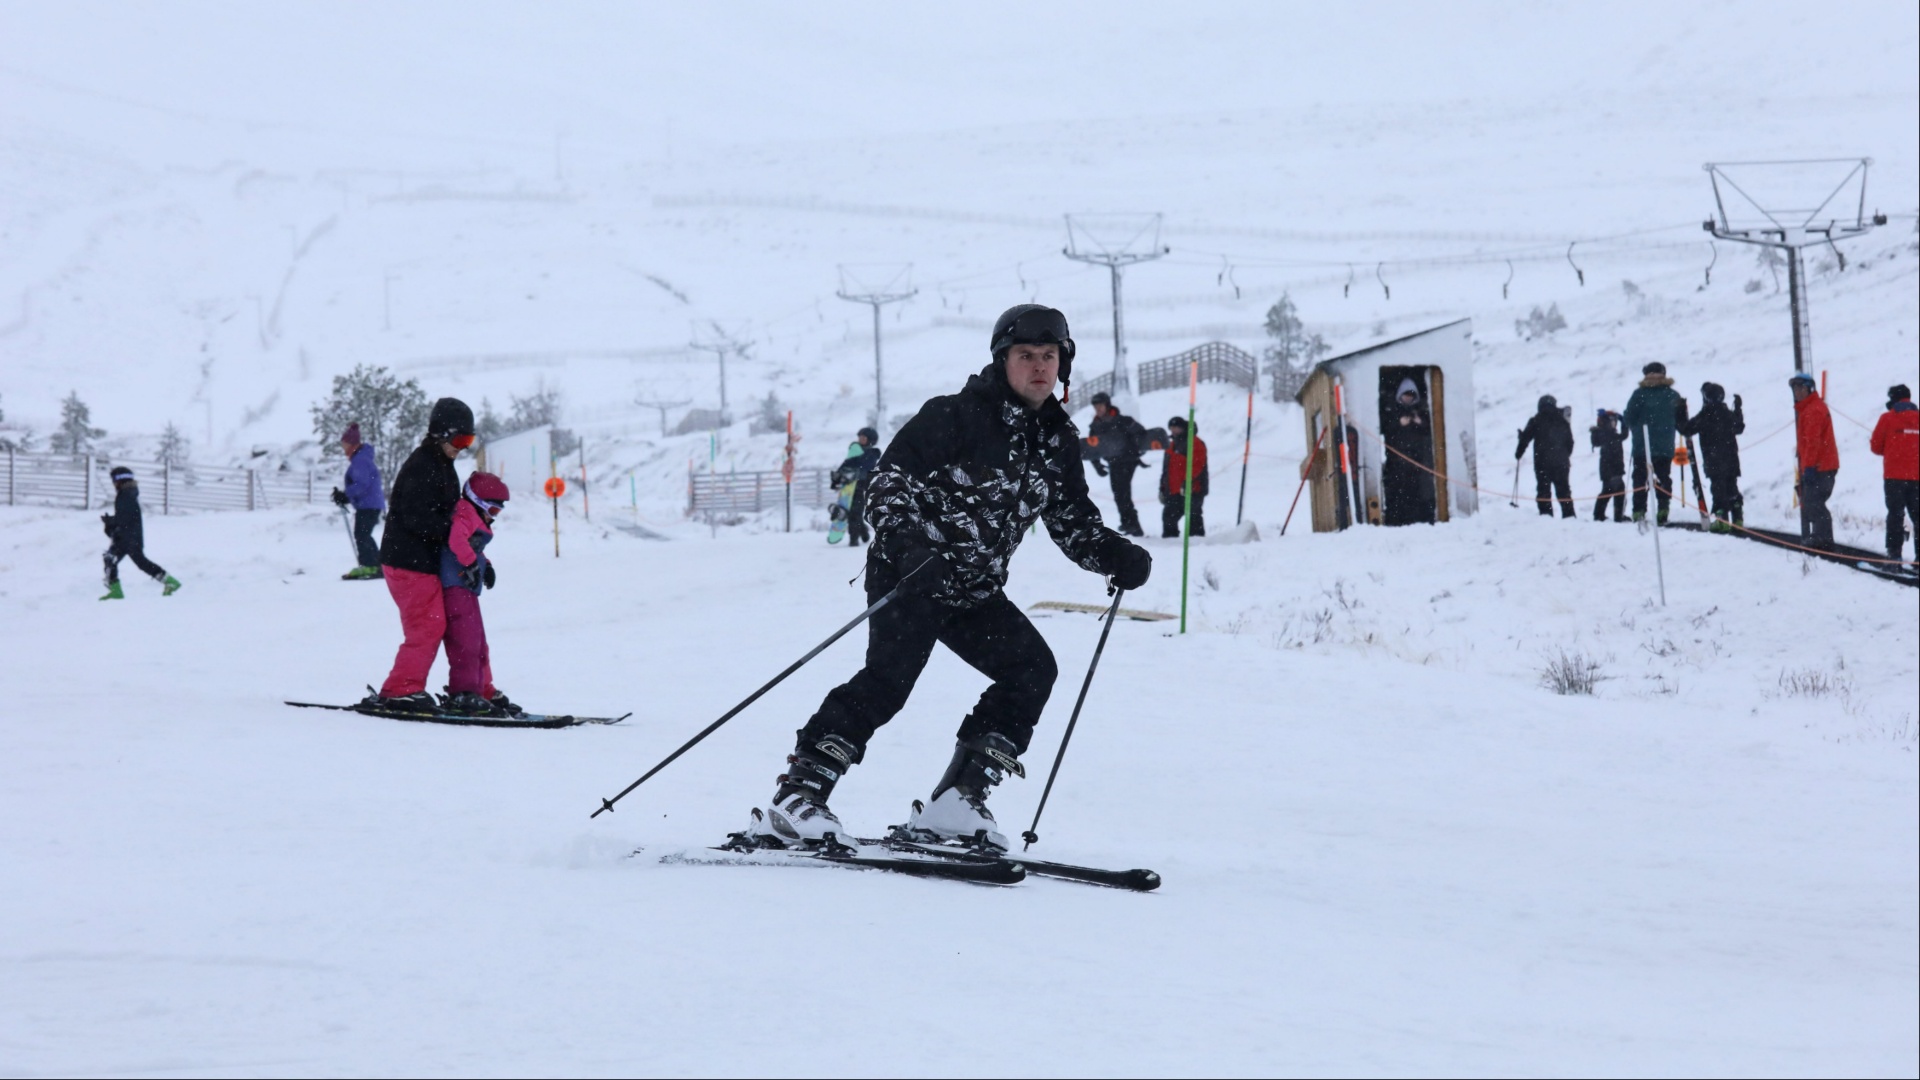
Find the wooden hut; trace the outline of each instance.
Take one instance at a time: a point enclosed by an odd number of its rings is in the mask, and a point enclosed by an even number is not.
[[[1320,361],[1295,396],[1303,410],[1307,454],[1303,469],[1310,487],[1313,530],[1317,532],[1336,531],[1354,524],[1439,523],[1476,512],[1478,477],[1474,415],[1471,321],[1464,319]],[[1411,408],[1398,404],[1398,394],[1411,384],[1417,400]]]

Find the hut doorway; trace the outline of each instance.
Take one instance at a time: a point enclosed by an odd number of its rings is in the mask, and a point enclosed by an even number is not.
[[[1384,459],[1381,464],[1382,525],[1406,525],[1449,520],[1447,494],[1441,479],[1445,474],[1444,399],[1440,382],[1442,375],[1439,367],[1386,365],[1379,367],[1378,416]]]

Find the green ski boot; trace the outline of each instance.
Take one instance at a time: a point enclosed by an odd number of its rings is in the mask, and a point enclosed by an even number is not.
[[[101,601],[110,600],[120,600],[124,599],[124,594],[122,590],[122,584],[118,581],[113,581],[108,584],[108,589],[107,594],[99,598]]]
[[[182,583],[171,575],[166,575],[163,579],[163,596],[170,596],[181,588]]]
[[[381,567],[377,566],[357,566],[341,576],[343,580],[358,580],[381,579],[383,575]]]

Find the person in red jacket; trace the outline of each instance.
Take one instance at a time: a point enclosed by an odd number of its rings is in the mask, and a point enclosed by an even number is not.
[[[1884,459],[1884,485],[1887,510],[1886,544],[1889,558],[1900,561],[1909,521],[1920,525],[1920,411],[1912,402],[1910,389],[1904,384],[1889,388],[1887,410],[1879,419],[1871,436],[1870,450]],[[1920,539],[1916,539],[1916,558],[1920,560]]]
[[[1833,543],[1832,518],[1826,504],[1832,492],[1839,461],[1830,413],[1817,391],[1814,378],[1806,372],[1797,372],[1788,380],[1795,399],[1797,442],[1797,487],[1801,501],[1802,535],[1813,547],[1827,547]]]
[[[1186,494],[1188,429],[1186,419],[1175,416],[1168,421],[1168,446],[1165,453],[1160,492],[1162,507],[1163,537],[1174,538],[1180,536],[1180,523],[1186,515]],[[1192,432],[1193,451],[1192,474],[1193,479],[1191,529],[1190,536],[1205,536],[1203,509],[1204,500],[1210,488],[1206,444],[1199,438],[1196,423]]]

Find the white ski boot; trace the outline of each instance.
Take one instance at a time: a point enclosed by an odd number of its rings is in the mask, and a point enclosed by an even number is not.
[[[788,772],[778,778],[779,788],[765,809],[755,808],[747,832],[763,845],[796,848],[838,845],[857,849],[856,841],[827,804],[832,791],[846,768],[861,755],[851,743],[836,735],[828,735],[813,746],[800,745],[788,758]]]
[[[1003,736],[993,733],[957,744],[953,759],[929,802],[915,801],[907,829],[910,835],[936,841],[982,844],[1005,853],[1011,847],[985,803],[989,789],[1003,780],[1008,772],[1025,778],[1024,767],[1019,763],[1015,746]]]

